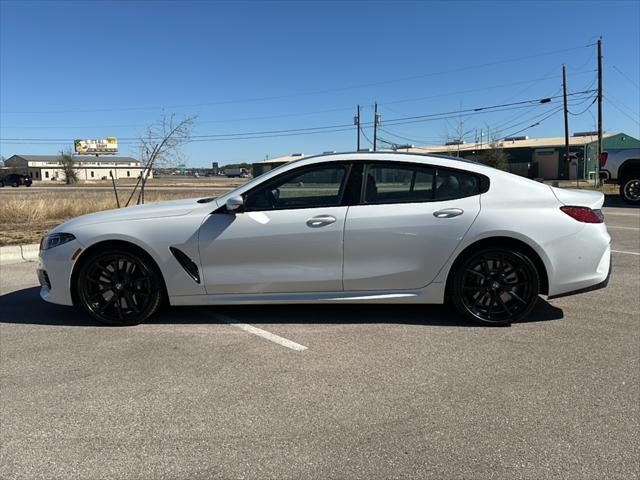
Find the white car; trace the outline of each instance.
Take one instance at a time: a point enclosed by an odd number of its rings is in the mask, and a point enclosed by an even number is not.
[[[115,325],[132,325],[146,320],[166,301],[171,305],[209,305],[299,303],[404,303],[439,304],[448,301],[464,316],[487,324],[502,325],[525,318],[541,293],[551,298],[601,288],[607,285],[610,273],[610,239],[600,211],[604,198],[601,193],[558,189],[476,163],[459,159],[429,155],[363,152],[306,157],[275,169],[218,198],[194,199],[158,203],[91,214],[73,219],[52,230],[42,241],[38,270],[43,300],[64,305],[80,305],[99,321]]]

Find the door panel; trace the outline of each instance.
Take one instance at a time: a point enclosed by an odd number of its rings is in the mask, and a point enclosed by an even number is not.
[[[344,271],[343,284],[345,291],[418,289],[424,287],[432,281],[463,238],[480,211],[480,194],[463,198],[420,203],[403,203],[372,205],[361,205],[349,207],[345,227],[344,252]]]
[[[208,294],[274,293],[336,291],[342,291],[342,244],[344,223],[347,207],[316,208],[239,213],[235,215],[223,214],[212,214],[203,224],[199,232],[200,255],[203,268],[203,279]]]

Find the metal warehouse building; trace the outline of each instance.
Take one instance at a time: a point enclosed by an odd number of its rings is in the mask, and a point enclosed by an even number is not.
[[[502,140],[496,144],[507,154],[509,171],[519,175],[540,178],[547,180],[572,179],[593,179],[599,169],[597,138],[595,132],[576,133],[569,138],[571,159],[569,177],[565,169],[565,137],[530,138],[526,137],[515,137]],[[431,153],[458,156],[472,160],[481,160],[486,151],[494,147],[486,143],[463,143],[461,144],[400,148],[396,151],[419,153]],[[603,140],[603,150],[640,148],[640,140],[625,133],[605,134]],[[252,164],[254,177],[292,160],[302,158],[304,154],[295,154]]]
[[[574,133],[569,139],[571,161],[570,166],[570,175],[567,176],[565,168],[565,137],[530,138],[526,137],[515,137],[502,140],[496,144],[508,155],[509,171],[520,175],[541,178],[547,180],[570,179],[593,179],[599,170],[597,138],[595,132]],[[432,146],[405,149],[401,150],[419,153],[434,153],[454,155],[473,160],[481,160],[484,153],[492,147],[488,144],[471,144]],[[603,150],[614,149],[640,148],[640,140],[625,133],[605,134],[603,138]]]
[[[115,179],[124,178],[137,178],[144,170],[140,161],[130,157],[123,157],[111,156],[107,157],[85,156],[73,156],[75,163],[75,169],[78,175],[78,180],[84,181],[99,180],[105,178],[110,178],[111,173]],[[64,175],[60,155],[13,155],[5,161],[5,166],[19,173],[28,174],[32,179],[45,181],[64,180]],[[149,172],[150,179],[153,172]]]

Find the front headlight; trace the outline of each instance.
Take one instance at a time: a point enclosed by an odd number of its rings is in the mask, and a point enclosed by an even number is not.
[[[70,242],[76,238],[73,234],[67,233],[55,233],[44,236],[41,241],[40,248],[42,250],[47,250],[61,245]]]

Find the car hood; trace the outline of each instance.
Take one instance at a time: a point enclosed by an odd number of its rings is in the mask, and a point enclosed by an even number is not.
[[[563,189],[554,187],[550,187],[556,197],[562,204],[570,206],[583,206],[595,209],[601,208],[604,202],[604,194],[600,192],[584,190],[568,189]]]
[[[104,211],[83,215],[70,220],[55,228],[52,232],[69,232],[74,228],[86,225],[101,223],[172,217],[185,215],[197,208],[206,205],[215,208],[215,202],[204,204],[199,204],[196,198],[191,199],[175,200]]]

